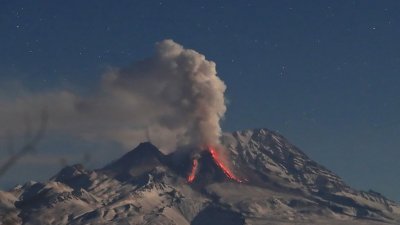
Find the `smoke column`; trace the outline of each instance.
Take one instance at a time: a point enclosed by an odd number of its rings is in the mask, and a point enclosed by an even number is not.
[[[156,116],[154,123],[169,130],[180,131],[177,145],[192,145],[197,147],[217,144],[221,133],[221,129],[219,123],[226,110],[224,99],[224,92],[226,87],[222,81],[217,77],[216,72],[215,63],[205,59],[205,56],[200,54],[195,51],[186,49],[171,40],[166,40],[156,44],[156,52],[154,56],[149,59],[134,64],[130,67],[118,70],[106,75],[104,81],[106,88],[112,92],[117,91],[125,91],[144,105],[150,104],[162,111],[161,114]]]
[[[226,87],[223,81],[217,76],[215,63],[206,59],[205,56],[193,50],[187,49],[171,40],[165,40],[156,44],[154,55],[146,59],[134,63],[124,68],[114,68],[105,73],[100,79],[97,91],[89,95],[82,95],[61,89],[42,93],[29,93],[9,99],[0,98],[0,122],[4,128],[17,127],[21,112],[39,112],[43,107],[47,108],[49,115],[49,129],[53,132],[67,133],[80,136],[86,139],[105,139],[122,143],[126,146],[131,147],[149,136],[156,145],[169,151],[178,146],[191,146],[197,148],[218,145],[221,132],[220,121],[223,117],[226,110],[224,95]]]

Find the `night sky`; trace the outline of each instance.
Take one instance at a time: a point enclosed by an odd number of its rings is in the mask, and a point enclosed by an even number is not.
[[[351,0],[313,1],[284,0],[258,1],[104,1],[17,1],[6,0],[0,2],[0,77],[1,99],[14,94],[16,84],[32,92],[60,89],[66,89],[89,95],[97,86],[101,76],[107,68],[124,66],[151,55],[157,42],[168,38],[199,52],[217,64],[218,74],[227,86],[228,111],[222,125],[225,131],[264,127],[281,133],[313,159],[335,172],[353,187],[365,190],[373,189],[395,200],[400,200],[400,148],[400,94],[400,1]],[[97,167],[119,156],[127,150],[113,143],[91,143],[69,137],[54,136],[49,134],[36,153],[14,167],[0,181],[5,188],[27,180],[42,180],[51,176],[64,164],[86,161],[89,167]],[[3,159],[9,154],[5,149],[0,154]]]

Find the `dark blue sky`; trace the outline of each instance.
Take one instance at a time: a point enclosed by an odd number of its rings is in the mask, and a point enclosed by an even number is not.
[[[277,130],[302,149],[312,158],[334,171],[356,188],[376,190],[394,199],[400,200],[399,161],[400,155],[400,101],[399,97],[400,75],[400,1],[351,0],[319,1],[278,0],[272,1],[109,1],[5,1],[0,2],[0,81],[4,89],[9,81],[19,81],[33,91],[48,89],[67,88],[84,93],[90,93],[107,67],[112,66],[123,66],[152,54],[155,42],[168,38],[204,54],[207,58],[216,62],[219,75],[228,86],[227,95],[230,102],[223,126],[226,131],[260,127]],[[58,140],[44,146],[44,152],[56,152],[54,148],[83,148],[87,145]],[[50,175],[57,170],[47,170],[42,166]],[[29,179],[21,174],[21,180]]]

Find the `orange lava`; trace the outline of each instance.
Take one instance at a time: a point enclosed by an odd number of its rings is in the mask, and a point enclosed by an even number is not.
[[[240,183],[243,181],[237,177],[232,173],[228,167],[224,165],[220,159],[220,158],[216,150],[212,147],[208,147],[208,151],[209,150],[214,161],[222,170],[227,177]]]
[[[194,181],[196,174],[198,166],[198,161],[197,159],[193,159],[191,172],[190,173],[187,179],[188,182],[191,183]]]

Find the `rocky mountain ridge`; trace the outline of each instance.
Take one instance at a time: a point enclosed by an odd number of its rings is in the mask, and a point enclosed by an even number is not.
[[[98,170],[87,170],[81,165],[68,166],[64,168],[47,182],[29,182],[7,191],[0,191],[0,224],[158,224],[366,224],[400,224],[400,205],[375,192],[358,191],[350,187],[338,176],[309,158],[299,149],[293,145],[282,136],[266,129],[256,129],[223,134],[221,138],[222,145],[226,148],[225,152],[231,163],[232,170],[246,181],[241,183],[230,180],[214,165],[210,156],[205,153],[199,159],[200,166],[195,182],[189,183],[186,178],[191,165],[190,156],[177,152],[166,156],[150,143],[143,143],[117,160]]]

